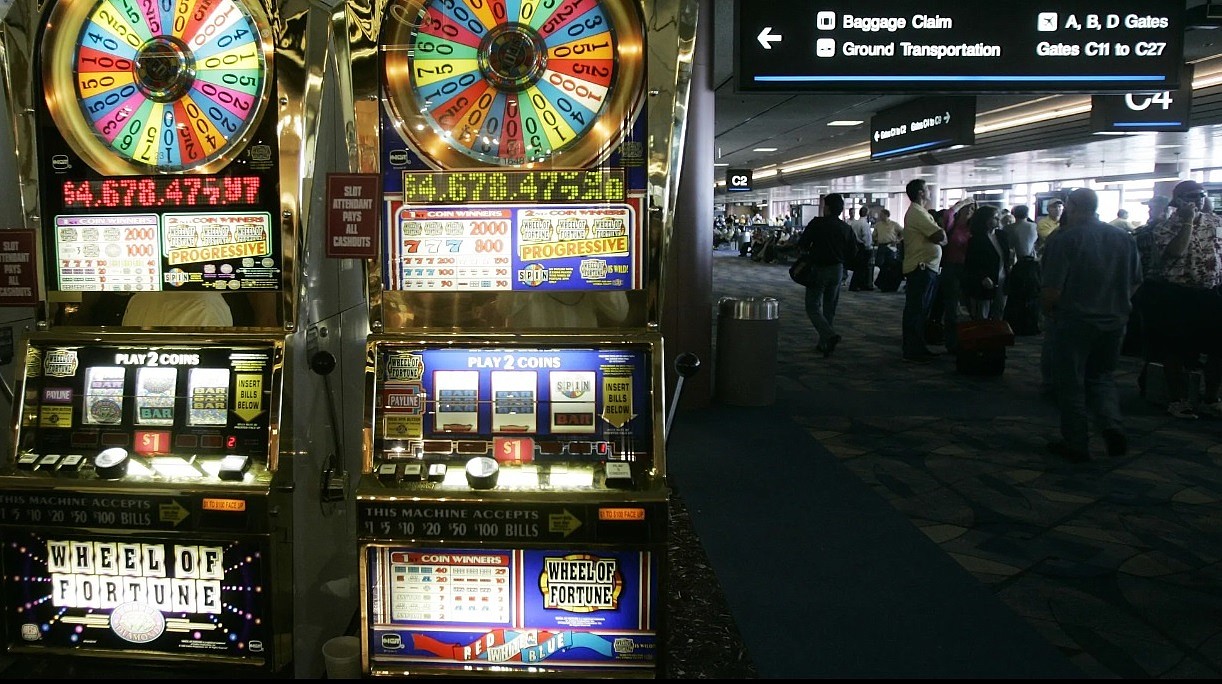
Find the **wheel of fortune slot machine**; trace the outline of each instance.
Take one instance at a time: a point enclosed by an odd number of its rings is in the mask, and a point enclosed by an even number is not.
[[[14,5],[2,27],[15,101],[30,114],[19,119],[19,154],[33,160],[19,180],[27,225],[37,233],[42,270],[43,322],[24,344],[25,367],[15,407],[15,451],[0,464],[4,648],[16,661],[12,675],[60,677],[152,666],[197,676],[281,673],[294,659],[292,416],[285,398],[296,317],[297,262],[303,221],[299,156],[308,153],[312,112],[305,86],[323,60],[320,46],[308,47],[307,3],[248,0],[50,0]],[[298,68],[277,69],[289,57]]]
[[[378,177],[382,193],[381,250],[369,267],[370,335],[367,345],[366,449],[357,498],[364,672],[372,676],[551,674],[656,677],[664,664],[667,508],[662,410],[662,341],[656,327],[664,238],[670,219],[664,201],[674,133],[686,67],[678,56],[688,22],[678,20],[686,3],[624,0],[393,0],[349,4],[347,25],[358,140],[353,167]]]

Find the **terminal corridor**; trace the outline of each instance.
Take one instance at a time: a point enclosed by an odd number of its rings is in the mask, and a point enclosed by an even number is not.
[[[780,305],[777,400],[771,407],[738,407],[716,402],[712,408],[679,412],[670,443],[670,477],[719,580],[751,661],[761,677],[1098,677],[1213,678],[1222,675],[1222,470],[1221,421],[1175,419],[1137,393],[1138,359],[1124,357],[1117,381],[1130,439],[1129,455],[1110,459],[1096,436],[1090,463],[1072,464],[1046,452],[1045,443],[1057,434],[1058,412],[1038,391],[1040,336],[1017,338],[1001,378],[958,375],[949,355],[925,364],[904,363],[900,356],[901,293],[842,291],[836,321],[843,340],[829,359],[819,353],[802,304],[803,289],[789,280],[786,266],[753,262],[725,249],[714,252],[713,297],[775,297]],[[681,618],[674,626],[677,645],[686,638]],[[715,359],[699,371],[714,374]]]

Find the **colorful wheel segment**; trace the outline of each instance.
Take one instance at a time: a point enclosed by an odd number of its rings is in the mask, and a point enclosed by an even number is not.
[[[607,155],[630,127],[643,91],[643,30],[639,12],[632,0],[396,0],[387,10],[384,50],[384,94],[400,132],[413,142],[418,151],[443,168],[491,166],[532,166],[546,162],[556,167],[583,168]]]
[[[51,115],[70,146],[98,172],[110,174],[140,174],[190,171],[213,172],[229,163],[244,147],[265,110],[271,86],[272,47],[269,24],[261,8],[249,0],[62,0],[53,12],[43,44],[43,81]]]

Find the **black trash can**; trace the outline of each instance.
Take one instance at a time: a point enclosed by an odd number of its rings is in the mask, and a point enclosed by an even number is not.
[[[769,297],[751,297],[745,298],[723,297],[718,304],[716,361],[715,368],[715,395],[720,403],[739,406],[766,406],[775,403],[779,323],[779,304],[777,299]]]

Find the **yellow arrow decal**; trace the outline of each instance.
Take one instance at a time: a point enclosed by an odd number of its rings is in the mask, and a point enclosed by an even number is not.
[[[234,411],[241,420],[249,422],[263,412],[262,376],[258,374],[251,374],[239,373],[235,375],[237,395],[234,405]]]
[[[556,514],[549,514],[549,531],[553,533],[560,532],[565,538],[582,525],[581,520],[565,509],[562,513]]]
[[[615,428],[620,428],[634,418],[632,402],[633,391],[632,390],[633,380],[631,376],[614,376],[604,375],[602,382],[603,409],[602,418]]]
[[[171,502],[166,504],[159,504],[159,519],[163,522],[172,522],[176,528],[189,514],[189,511],[183,507],[175,500],[171,500]]]

